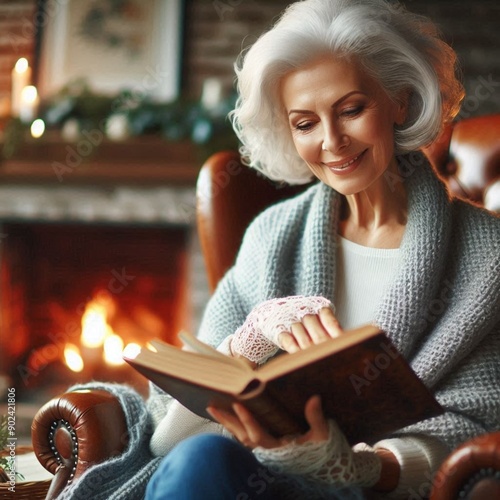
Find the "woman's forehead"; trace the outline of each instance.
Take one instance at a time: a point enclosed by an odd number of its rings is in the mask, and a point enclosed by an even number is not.
[[[338,98],[347,93],[358,91],[364,93],[374,93],[379,86],[357,62],[343,58],[330,56],[322,56],[290,72],[283,77],[280,90],[285,103],[290,100],[295,103],[306,102],[316,97],[319,91],[323,97],[327,94],[331,94],[331,99]]]

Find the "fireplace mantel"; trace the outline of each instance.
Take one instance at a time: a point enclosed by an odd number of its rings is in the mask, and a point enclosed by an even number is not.
[[[135,137],[122,141],[107,140],[99,130],[90,130],[73,142],[63,141],[59,134],[49,133],[38,140],[27,136],[18,142],[11,140],[7,146],[3,145],[3,157],[0,161],[0,183],[44,183],[52,185],[111,184],[156,185],[194,185],[201,165],[207,155],[206,151],[190,142],[169,142],[155,135]]]
[[[85,186],[58,186],[38,184],[30,184],[20,185],[0,185],[0,221],[63,222],[136,224],[170,224],[193,225],[195,217],[195,196],[194,187],[187,186],[177,187],[167,185],[154,187],[119,185],[112,188]]]
[[[142,224],[193,224],[195,208],[195,183],[202,160],[203,153],[189,142],[168,142],[160,137],[146,136],[115,142],[105,139],[97,130],[84,135],[77,141],[69,143],[62,140],[59,135],[50,134],[39,139],[26,138],[0,162],[0,220],[87,222],[102,222]]]

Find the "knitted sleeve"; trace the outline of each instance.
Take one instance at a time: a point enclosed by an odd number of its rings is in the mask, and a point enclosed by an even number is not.
[[[302,246],[305,220],[311,205],[316,199],[323,208],[327,206],[315,185],[299,196],[274,204],[256,217],[246,231],[234,265],[220,281],[204,312],[198,334],[201,340],[215,347],[221,343],[224,338],[233,333],[241,326],[254,306],[269,299],[298,294],[296,288],[296,274],[300,265],[297,255],[297,249]],[[325,295],[316,291],[316,287],[304,288],[304,295]]]
[[[270,234],[270,229],[267,223],[267,217],[259,217],[247,229],[234,266],[229,270],[219,283],[204,312],[198,334],[199,339],[213,346],[218,346],[228,336],[236,331],[243,323],[253,307],[269,297],[260,297],[259,276],[265,273],[265,262],[268,251],[268,242]]]
[[[382,448],[391,451],[396,457],[400,466],[399,480],[395,490],[376,496],[379,498],[401,500],[412,498],[422,498],[427,497],[432,487],[435,473],[450,451],[443,442],[425,435],[412,435],[399,438],[386,439],[375,443],[374,448],[378,449]]]

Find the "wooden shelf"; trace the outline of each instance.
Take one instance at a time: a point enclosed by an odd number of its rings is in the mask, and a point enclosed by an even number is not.
[[[135,137],[122,142],[115,142],[104,139],[98,142],[96,138],[83,138],[74,143],[67,143],[56,137],[50,136],[36,140],[31,138],[22,143],[11,157],[0,161],[0,181],[16,183],[36,183],[40,182],[52,184],[70,183],[83,184],[154,184],[163,183],[167,184],[194,185],[200,168],[207,154],[191,142],[169,142],[159,137],[151,136]]]

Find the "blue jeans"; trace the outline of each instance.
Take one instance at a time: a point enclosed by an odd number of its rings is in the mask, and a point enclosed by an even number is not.
[[[218,435],[202,434],[190,437],[178,444],[163,460],[149,482],[146,493],[146,500],[269,500],[278,498],[272,493],[272,486],[275,480],[272,474],[258,462],[250,451],[238,443]]]

